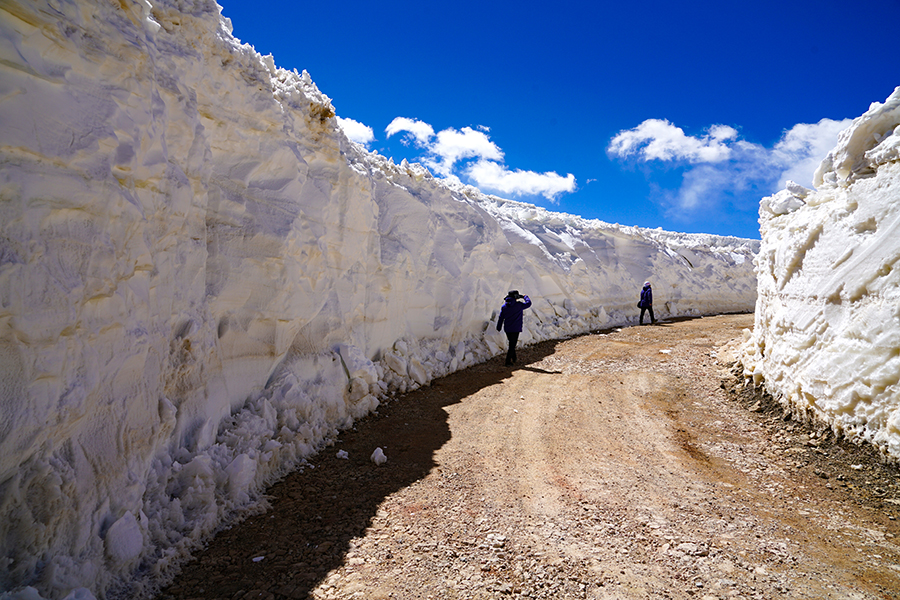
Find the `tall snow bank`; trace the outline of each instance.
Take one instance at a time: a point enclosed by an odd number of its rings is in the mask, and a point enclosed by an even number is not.
[[[754,241],[625,228],[550,212],[436,180],[421,165],[397,164],[353,145],[338,129],[332,105],[305,73],[286,72],[235,39],[213,0],[138,2],[11,0],[0,5],[0,445],[0,588],[49,597],[138,597],[150,593],[217,527],[262,505],[258,493],[392,393],[406,391],[501,352],[506,340],[492,327],[503,295],[514,287],[533,297],[523,344],[635,321],[638,289],[645,279],[653,279],[658,317],[750,310],[755,302]]]
[[[762,244],[757,269],[759,288],[754,331],[742,358],[746,373],[800,415],[829,423],[835,431],[874,443],[896,460],[900,456],[900,262],[900,87],[882,104],[876,103],[839,136],[838,144],[824,160],[815,175],[816,192],[794,184],[760,203]]]

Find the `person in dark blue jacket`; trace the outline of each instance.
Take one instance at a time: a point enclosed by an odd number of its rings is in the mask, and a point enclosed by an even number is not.
[[[531,301],[527,295],[522,295],[516,290],[511,290],[507,295],[501,308],[497,324],[497,331],[504,329],[508,340],[508,350],[506,358],[506,366],[510,366],[516,362],[516,347],[519,335],[522,331],[523,327],[523,311],[531,306]]]
[[[639,320],[639,324],[642,325],[645,311],[649,311],[649,315],[652,323],[655,324],[656,320],[654,316],[652,305],[652,290],[650,281],[644,282],[640,297],[640,301],[638,305],[641,309]]]

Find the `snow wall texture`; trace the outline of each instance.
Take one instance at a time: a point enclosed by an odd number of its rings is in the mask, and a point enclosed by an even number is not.
[[[389,396],[497,355],[506,343],[493,324],[506,290],[519,289],[534,300],[521,341],[525,344],[636,322],[638,289],[646,278],[654,282],[657,317],[753,310],[756,298],[755,241],[608,225],[482,194],[473,188],[436,180],[421,165],[396,164],[349,142],[337,126],[333,106],[306,75],[285,71],[234,38],[213,1],[9,0],[0,6],[0,400],[0,588],[22,597],[116,598],[150,596],[215,529],[261,506],[260,492]]]
[[[814,177],[815,192],[794,184],[761,202],[760,215],[762,246],[757,260],[758,292],[754,330],[742,353],[745,372],[798,416],[830,425],[836,433],[878,445],[888,460],[900,460],[900,263],[900,87],[883,104],[876,103],[839,136],[838,144],[820,165]]]

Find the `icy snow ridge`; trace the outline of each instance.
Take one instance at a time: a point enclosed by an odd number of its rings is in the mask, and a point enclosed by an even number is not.
[[[757,286],[752,264],[759,242],[620,227],[483,195],[472,188],[440,182],[419,165],[397,164],[352,145],[336,126],[333,106],[305,73],[287,72],[235,39],[213,0],[112,3],[100,1],[11,0],[0,7],[0,162],[0,588],[49,597],[138,597],[151,593],[203,539],[234,517],[262,508],[258,493],[388,396],[492,357],[506,345],[492,324],[507,289],[521,289],[533,298],[521,344],[635,322],[638,289],[645,278],[654,281],[657,317],[752,310]]]
[[[835,431],[875,443],[894,460],[900,457],[900,238],[900,87],[882,104],[877,102],[840,135],[838,144],[822,163],[815,176],[816,192],[794,185],[761,202],[760,213],[762,244],[758,260],[759,296],[756,307],[754,332],[742,358],[746,372],[799,415],[828,423]]]

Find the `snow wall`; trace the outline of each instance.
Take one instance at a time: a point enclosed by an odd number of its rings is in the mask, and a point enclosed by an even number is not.
[[[839,136],[839,142],[815,173],[815,192],[794,184],[761,202],[760,215],[762,242],[757,269],[759,294],[755,315],[755,328],[742,357],[746,373],[800,417],[829,424],[836,433],[876,444],[890,460],[900,459],[900,263],[900,86],[883,104],[876,103]]]
[[[305,73],[287,72],[232,37],[230,25],[211,1],[9,0],[0,5],[0,525],[0,588],[27,597],[138,597],[151,595],[216,528],[261,506],[260,492],[389,396],[499,354],[506,344],[493,323],[506,290],[518,289],[533,298],[521,344],[636,322],[640,283],[653,280],[658,318],[752,310],[756,301],[755,241],[615,226],[484,195],[472,188],[436,180],[420,165],[396,164],[349,142],[337,126],[332,105]]]

